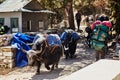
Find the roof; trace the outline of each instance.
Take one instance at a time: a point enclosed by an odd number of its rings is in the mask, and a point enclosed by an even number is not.
[[[19,10],[19,11],[26,12],[34,12],[38,13],[36,12],[46,13],[50,13],[55,14],[55,12],[48,10],[42,10],[34,11],[27,9],[22,8],[20,9]]]
[[[0,6],[0,12],[8,12],[19,11],[19,9],[21,9],[30,2],[32,1],[30,0],[7,0],[3,2]]]
[[[44,10],[34,11],[22,8],[32,1],[33,0],[7,0],[5,1],[1,4],[0,5],[0,12],[19,12],[17,11],[26,12],[37,12],[50,13],[55,13],[53,12],[48,10]]]

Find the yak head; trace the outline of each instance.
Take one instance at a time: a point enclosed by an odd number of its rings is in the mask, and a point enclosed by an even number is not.
[[[37,60],[41,60],[42,59],[41,54],[43,53],[45,46],[45,39],[41,38],[38,38],[34,44],[33,43],[32,49],[27,51],[23,49],[22,50],[23,52],[27,54],[28,62],[29,65],[33,65],[36,61]]]
[[[37,54],[41,53],[41,49],[40,51],[35,50],[31,50],[33,49],[27,51],[27,50],[22,49],[23,52],[27,54],[28,61],[28,65],[33,65],[35,62],[36,61],[35,57]]]

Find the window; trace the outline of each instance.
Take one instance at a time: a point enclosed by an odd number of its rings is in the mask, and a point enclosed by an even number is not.
[[[30,31],[31,31],[31,20],[27,21],[27,30]]]
[[[0,18],[0,23],[3,23],[4,26],[4,18]]]
[[[11,32],[18,32],[18,18],[12,18],[10,19],[11,25]]]
[[[43,30],[44,22],[43,21],[39,21],[39,30],[40,32],[42,28]]]

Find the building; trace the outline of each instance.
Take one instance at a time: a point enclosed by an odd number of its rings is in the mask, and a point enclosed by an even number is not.
[[[38,1],[36,0],[7,0],[1,4],[0,5],[0,23],[4,23],[2,24],[6,25],[10,27],[10,31],[11,33],[18,32],[36,32],[40,30],[41,29],[47,29],[48,27],[48,15],[49,13],[53,13],[52,11],[46,10],[42,10],[42,9]]]

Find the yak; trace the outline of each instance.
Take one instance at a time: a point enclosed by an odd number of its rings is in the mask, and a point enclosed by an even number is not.
[[[61,57],[64,52],[63,48],[60,42],[59,44],[56,43],[53,45],[54,44],[50,45],[49,42],[50,44],[49,39],[53,44],[53,42],[57,42],[61,40],[57,37],[55,36],[58,34],[53,35],[49,34],[49,35],[45,36],[44,36],[41,34],[40,34],[36,36],[34,42],[33,40],[34,44],[31,50],[27,51],[23,50],[26,54],[27,52],[28,57],[28,61],[29,65],[33,66],[36,62],[37,68],[36,74],[37,73],[38,75],[40,72],[40,68],[42,64],[43,63],[44,63],[46,68],[48,69],[46,70],[54,70],[54,67],[58,68],[58,64]],[[50,35],[52,38],[51,40],[49,37],[49,36]],[[52,41],[55,39],[56,39],[56,41]],[[52,65],[52,67],[49,66]]]
[[[77,42],[80,38],[80,35],[79,37],[78,33],[71,29],[66,29],[63,33],[62,31],[61,37],[60,37],[62,42],[63,48],[64,46],[64,51],[65,57],[66,59],[71,58],[71,59],[75,57],[76,48],[77,46]]]

